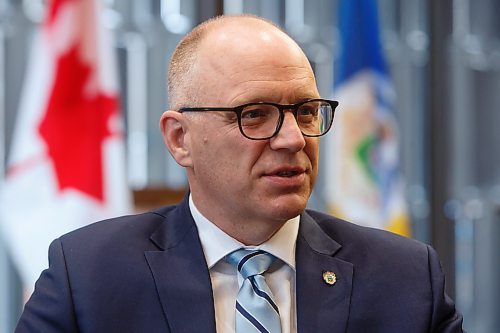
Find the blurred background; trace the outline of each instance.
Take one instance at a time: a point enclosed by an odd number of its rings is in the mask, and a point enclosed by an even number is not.
[[[495,333],[500,326],[500,191],[500,16],[500,2],[493,0],[445,0],[439,1],[380,0],[360,2],[375,3],[380,27],[374,30],[381,42],[381,52],[387,65],[386,79],[392,83],[394,99],[391,108],[397,121],[398,167],[403,181],[400,194],[404,204],[409,236],[432,245],[439,253],[447,279],[447,289],[465,318],[465,327],[469,332]],[[159,116],[167,108],[166,81],[167,62],[177,42],[199,22],[220,14],[252,13],[270,19],[284,28],[304,49],[314,68],[320,93],[325,98],[333,98],[339,82],[334,83],[344,52],[340,47],[345,31],[341,30],[339,0],[103,0],[101,13],[103,26],[114,35],[112,50],[116,53],[121,107],[124,123],[126,182],[131,192],[134,212],[180,200],[186,190],[186,179],[183,172],[167,154],[158,126]],[[42,25],[46,16],[48,0],[0,0],[0,179],[7,174],[16,123],[19,119],[23,88],[28,77],[29,55],[33,47],[35,31]],[[32,287],[24,284],[16,261],[11,254],[4,236],[0,241],[0,332],[11,332],[19,316],[26,295]],[[330,169],[332,158],[326,157],[322,163],[318,184],[309,204],[313,208],[331,212],[328,186],[335,186]],[[321,142],[322,156],[327,156],[332,148],[332,139]]]

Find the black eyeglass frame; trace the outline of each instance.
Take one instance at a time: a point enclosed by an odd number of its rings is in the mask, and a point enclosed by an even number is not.
[[[332,125],[335,113],[335,110],[339,103],[338,101],[323,99],[311,99],[293,104],[280,104],[269,102],[255,102],[243,104],[235,107],[184,107],[179,109],[178,112],[182,113],[187,112],[207,112],[211,111],[230,112],[236,113],[238,121],[238,124],[241,134],[248,139],[253,140],[266,140],[270,139],[278,134],[283,124],[285,114],[285,110],[292,110],[292,114],[294,115],[296,121],[298,121],[298,111],[301,106],[307,103],[314,102],[324,102],[330,105],[332,110],[332,115],[325,131],[321,134],[316,135],[306,134],[301,130],[302,135],[308,137],[319,137],[325,135],[330,129]],[[243,109],[249,106],[253,106],[254,105],[271,105],[275,107],[279,110],[279,118],[274,133],[268,137],[260,138],[253,138],[246,135],[242,129],[241,120],[241,116]]]

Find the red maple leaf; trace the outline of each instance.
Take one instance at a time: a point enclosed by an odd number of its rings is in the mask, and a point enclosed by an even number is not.
[[[46,145],[48,154],[57,175],[58,187],[60,191],[71,188],[81,191],[101,202],[104,202],[103,185],[103,142],[111,133],[108,127],[109,118],[117,109],[117,99],[100,93],[89,96],[85,91],[92,69],[80,59],[77,44],[58,59],[56,67],[56,74],[50,97],[45,114],[40,123],[38,130]]]

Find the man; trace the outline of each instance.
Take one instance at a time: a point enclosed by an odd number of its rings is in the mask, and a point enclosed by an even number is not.
[[[328,132],[336,102],[320,99],[311,67],[300,47],[281,30],[258,17],[218,17],[199,26],[181,41],[172,58],[169,73],[170,110],[162,115],[160,124],[167,148],[178,163],[186,169],[191,193],[179,206],[162,208],[149,213],[100,222],[63,236],[50,246],[50,268],[43,272],[19,322],[17,332],[291,332],[461,332],[462,319],[444,292],[444,279],[436,254],[429,246],[382,231],[360,227],[305,208],[317,176],[319,136]],[[266,266],[250,277],[244,276],[255,259]]]

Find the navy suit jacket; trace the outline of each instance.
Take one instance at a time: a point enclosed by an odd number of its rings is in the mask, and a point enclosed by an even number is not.
[[[42,273],[20,319],[16,332],[176,332],[215,332],[214,305],[210,277],[194,221],[190,213],[186,199],[180,205],[161,208],[152,212],[99,222],[62,236],[51,244],[49,252],[49,268]],[[462,318],[455,310],[453,303],[444,293],[444,278],[436,253],[427,245],[386,232],[362,227],[313,211],[307,211],[302,214],[296,248],[296,296],[298,333],[348,332],[461,332]],[[325,283],[322,276],[325,271],[336,273],[337,281],[333,286]]]

